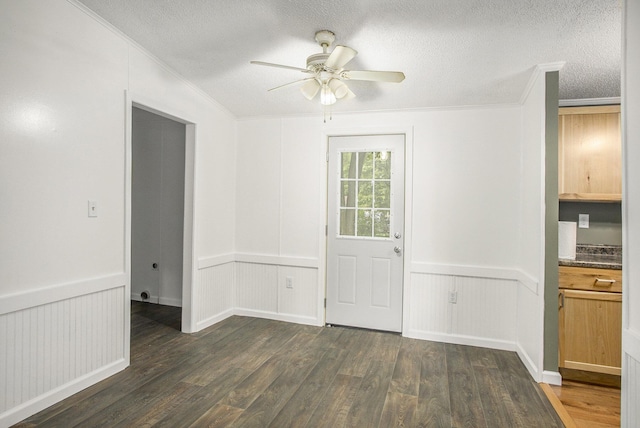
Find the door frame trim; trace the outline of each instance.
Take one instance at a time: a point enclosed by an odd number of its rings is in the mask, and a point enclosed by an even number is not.
[[[132,186],[132,120],[133,106],[175,121],[185,125],[185,160],[183,234],[183,266],[182,289],[182,331],[188,333],[196,331],[196,325],[193,294],[193,285],[197,267],[194,259],[196,226],[195,215],[195,188],[196,166],[195,159],[197,123],[190,116],[159,99],[151,98],[141,94],[125,90],[125,234],[124,263],[126,278],[125,297],[125,303],[129,303],[131,296],[131,222]],[[130,304],[125,304],[125,344],[130,345]],[[129,346],[127,347],[125,360],[129,361]]]
[[[409,306],[407,299],[410,294],[410,269],[412,257],[412,221],[413,183],[413,161],[414,127],[409,125],[392,125],[384,127],[371,127],[339,128],[323,131],[321,136],[320,157],[323,161],[320,166],[320,175],[324,190],[320,192],[319,228],[318,299],[318,318],[324,326],[326,322],[326,314],[325,301],[327,294],[327,244],[326,227],[328,223],[328,199],[329,195],[328,182],[328,160],[329,138],[336,137],[379,135],[405,135],[404,178],[405,194],[404,207],[404,257],[402,294],[402,324],[401,331],[403,335],[408,326],[409,318]]]

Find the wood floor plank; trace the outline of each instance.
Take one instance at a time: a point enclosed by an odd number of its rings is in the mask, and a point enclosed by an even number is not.
[[[372,427],[378,425],[393,372],[394,363],[388,363],[380,361],[372,361],[367,371],[357,392],[347,418],[347,426],[360,427]]]
[[[334,379],[348,352],[345,350],[333,348],[329,348],[307,377],[303,381],[301,385],[295,392],[292,397],[285,405],[270,424],[273,427],[304,427],[307,423],[321,400]]]
[[[387,395],[384,405],[379,426],[382,427],[411,427],[415,426],[414,421],[414,417],[417,405],[418,397],[414,395],[408,395],[390,391]]]
[[[513,418],[517,413],[511,398],[504,385],[500,376],[500,370],[497,368],[488,368],[480,365],[474,367],[473,371],[477,386],[486,422],[489,427],[516,426],[522,426]]]
[[[188,426],[195,422],[198,418],[207,412],[210,408],[221,400],[231,390],[248,376],[247,372],[241,369],[236,368],[232,368],[222,373],[218,379],[216,379],[209,384],[200,388],[197,392],[180,403],[178,411],[168,414],[153,426],[155,427],[166,428],[172,428],[180,426]]]
[[[487,426],[472,368],[461,345],[446,344],[445,347],[447,368],[449,389],[452,424],[453,427],[485,427]]]
[[[420,343],[421,357],[421,366],[419,392],[415,418],[415,426],[420,427],[452,427],[449,393],[449,384],[447,372],[447,365],[445,347],[444,343],[428,342]]]
[[[421,364],[422,358],[420,348],[416,345],[417,340],[407,339],[400,344],[391,381],[390,391],[396,392],[401,394],[418,396],[420,383]]]
[[[234,423],[233,426],[246,428],[251,427],[262,428],[268,426],[291,398],[313,368],[320,361],[324,354],[312,348],[301,348],[295,352],[286,362],[285,366],[281,373],[242,413]]]
[[[329,388],[313,413],[307,425],[310,428],[333,428],[346,426],[347,418],[357,392],[362,382],[362,378],[347,375],[337,374]]]
[[[374,345],[374,332],[363,330],[350,329],[348,332],[344,332],[341,338],[346,337],[351,338],[348,344],[344,347],[350,351],[339,373],[359,377],[364,377],[372,362],[371,351]]]
[[[243,410],[229,406],[220,404],[216,404],[193,423],[189,427],[203,427],[218,428],[227,427],[230,425],[242,414]]]
[[[514,414],[514,418],[522,424],[521,426],[531,426],[562,427],[563,425],[553,408],[537,385],[530,376],[524,366],[515,353],[511,352],[502,352],[495,354],[500,370],[500,375],[515,407]]]

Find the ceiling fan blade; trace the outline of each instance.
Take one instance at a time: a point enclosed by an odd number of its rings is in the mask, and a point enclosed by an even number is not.
[[[293,85],[301,83],[307,81],[316,79],[314,77],[310,77],[308,78],[307,78],[291,82],[285,84],[269,89],[268,90],[268,91],[272,91],[276,90]]]
[[[348,100],[352,99],[356,97],[355,93],[353,93],[350,89],[346,92],[348,93],[340,100]]]
[[[405,75],[401,72],[391,71],[350,71],[346,70],[341,73],[341,77],[346,79],[353,80],[375,81],[380,82],[392,82],[397,83],[401,82],[405,79]]]
[[[347,63],[357,55],[357,51],[349,47],[345,46],[337,45],[327,59],[324,65],[328,68],[334,70],[339,70],[343,68]]]
[[[251,64],[266,66],[279,68],[290,69],[299,71],[307,73],[313,73],[313,72],[307,69],[292,66],[277,64],[259,61],[250,61]]]

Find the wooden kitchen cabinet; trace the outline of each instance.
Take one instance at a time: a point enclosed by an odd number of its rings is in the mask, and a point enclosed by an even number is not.
[[[621,372],[622,296],[622,276],[620,270],[565,266],[559,266],[559,367],[578,371],[620,376]]]
[[[621,201],[622,178],[620,105],[610,106],[568,107],[559,109],[558,137],[559,155],[559,200],[605,202],[616,202]]]

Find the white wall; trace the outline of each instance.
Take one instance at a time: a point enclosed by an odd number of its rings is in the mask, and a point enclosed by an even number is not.
[[[201,259],[232,253],[235,210],[235,120],[228,112],[71,0],[3,0],[0,4],[0,50],[6,60],[0,61],[0,200],[0,368],[0,426],[9,425],[127,366],[129,355],[129,283],[126,258],[127,158],[125,131],[129,99],[169,113],[192,124],[196,163],[195,190],[193,263],[192,320],[194,329],[200,316],[211,316],[211,311],[203,313],[201,306],[211,306],[222,312],[229,310],[228,300],[221,306],[200,298],[216,299],[199,288]],[[98,218],[87,218],[87,200],[98,201]],[[66,332],[70,332],[69,341],[64,340]]]
[[[622,95],[623,157],[623,244],[624,249],[623,260],[623,323],[622,400],[621,425],[625,427],[640,427],[640,362],[640,172],[638,168],[640,164],[640,93],[640,18],[640,1],[625,0],[623,11],[623,62]]]
[[[408,336],[516,350],[517,292],[522,287],[536,288],[537,284],[521,267],[522,183],[522,134],[523,108],[519,105],[487,108],[339,115],[324,125],[322,117],[261,118],[241,120],[238,125],[238,158],[236,250],[243,263],[238,265],[236,284],[236,306],[241,313],[319,324],[324,322],[321,300],[324,295],[324,226],[326,218],[326,136],[343,133],[408,132],[410,163],[407,193],[407,218],[410,247],[406,248],[405,309],[403,333]],[[278,270],[288,266],[314,270],[316,274],[307,276],[300,288],[286,289]],[[292,318],[277,305],[286,292],[297,294],[298,306],[308,309]],[[448,304],[448,291],[458,290],[458,304]],[[533,202],[540,213],[540,199]]]
[[[132,170],[131,295],[132,299],[141,300],[141,293],[147,290],[150,302],[180,307],[182,302],[184,206],[185,158],[185,125],[134,107],[132,127]],[[152,266],[155,262],[159,265],[155,271]]]

